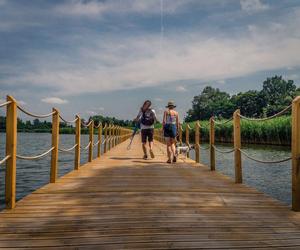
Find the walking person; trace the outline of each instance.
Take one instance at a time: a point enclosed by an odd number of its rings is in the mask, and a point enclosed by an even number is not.
[[[178,113],[175,109],[176,107],[173,101],[169,101],[166,107],[168,109],[164,112],[163,121],[164,137],[165,137],[167,145],[167,152],[168,158],[167,163],[171,163],[174,162],[174,164],[177,160],[176,149],[176,140],[177,132],[179,128],[179,117]]]
[[[142,145],[143,152],[144,154],[143,159],[148,159],[147,147],[146,146],[148,140],[149,146],[149,151],[151,158],[154,158],[153,147],[154,127],[154,125],[157,119],[156,116],[155,110],[151,108],[151,104],[152,104],[150,100],[146,100],[140,109],[140,110],[135,120],[140,122],[141,133]]]

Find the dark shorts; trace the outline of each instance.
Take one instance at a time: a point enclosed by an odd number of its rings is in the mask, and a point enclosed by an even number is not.
[[[168,138],[172,138],[175,139],[177,134],[177,129],[176,124],[166,124],[164,127],[164,137]]]
[[[141,131],[142,143],[146,143],[147,141],[148,138],[148,142],[152,142],[153,141],[154,129],[142,129]]]

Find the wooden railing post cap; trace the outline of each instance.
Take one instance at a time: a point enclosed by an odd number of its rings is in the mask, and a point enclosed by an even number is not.
[[[55,111],[55,114],[59,114],[60,113],[58,109],[54,107],[52,109],[54,113]]]
[[[300,103],[300,96],[298,96],[293,99],[293,103]]]
[[[16,99],[12,96],[11,95],[7,95],[7,101],[9,101],[17,103]]]

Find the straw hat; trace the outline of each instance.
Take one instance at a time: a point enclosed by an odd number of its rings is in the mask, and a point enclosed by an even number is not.
[[[169,101],[166,107],[166,108],[173,107],[175,108],[176,106],[174,102],[175,101]]]

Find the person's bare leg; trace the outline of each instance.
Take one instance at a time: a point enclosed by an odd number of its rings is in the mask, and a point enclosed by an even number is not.
[[[170,146],[172,154],[173,154],[173,162],[176,162],[177,160],[176,155],[176,151],[175,140],[173,139],[171,139],[171,146]]]
[[[176,151],[175,140],[173,139],[171,139],[171,150],[173,154],[173,156],[176,156]]]
[[[146,143],[142,143],[142,147],[144,154],[144,159],[148,158],[147,157],[147,152]]]
[[[168,161],[172,162],[171,161],[171,148],[170,139],[168,139],[167,142],[167,149]]]
[[[153,151],[153,141],[149,142],[149,149],[151,158],[154,158],[155,157]]]

